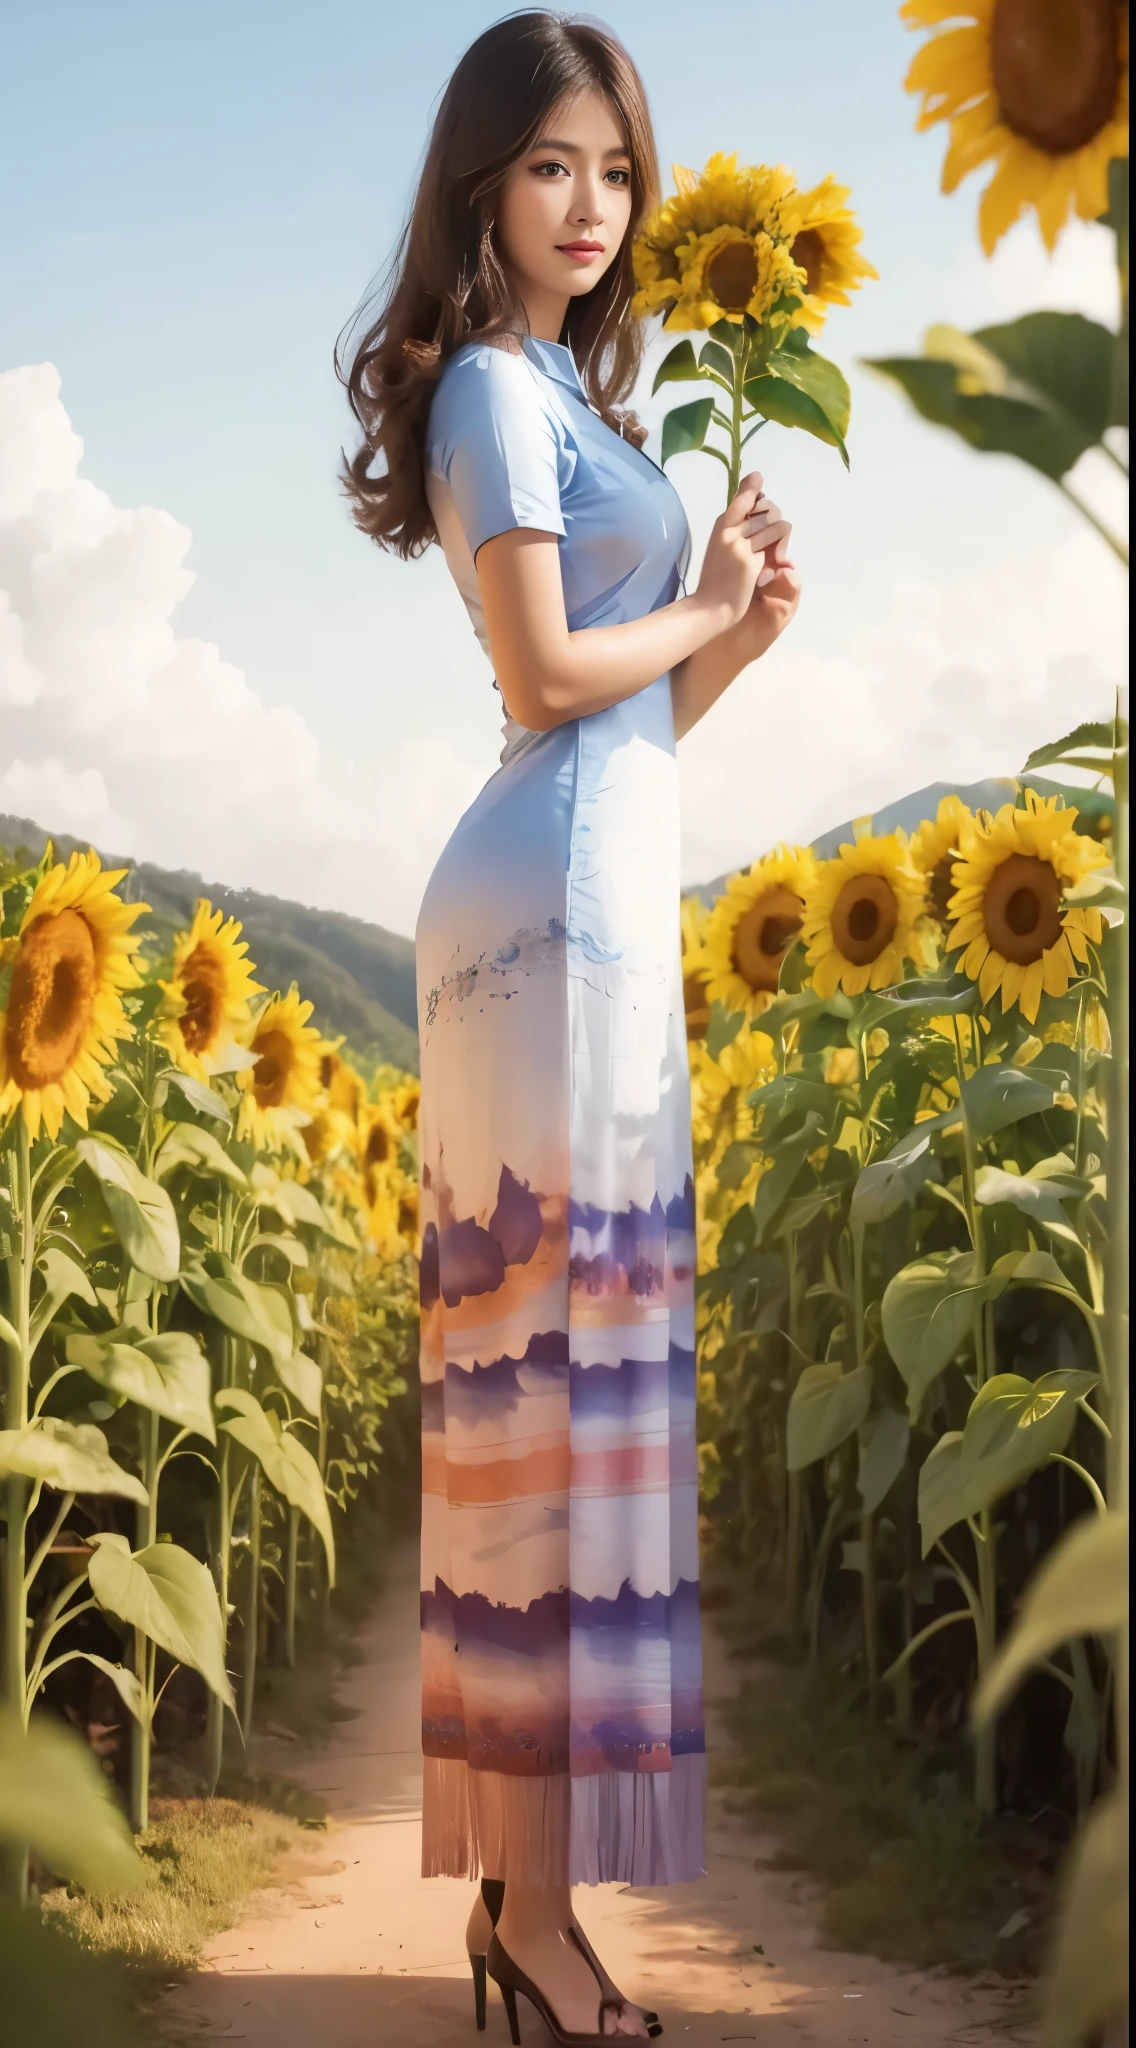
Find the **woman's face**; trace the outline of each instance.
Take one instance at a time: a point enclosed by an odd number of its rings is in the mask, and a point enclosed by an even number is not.
[[[497,246],[523,301],[533,334],[545,339],[557,339],[569,299],[591,291],[616,258],[631,219],[631,161],[623,128],[608,99],[592,90],[554,108],[534,146],[507,172],[497,204],[496,233]]]

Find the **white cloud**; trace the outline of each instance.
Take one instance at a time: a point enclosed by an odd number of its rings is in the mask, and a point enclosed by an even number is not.
[[[447,737],[425,733],[351,759],[332,757],[296,709],[266,704],[213,644],[177,634],[172,619],[191,582],[188,530],[161,510],[122,511],[78,472],[83,448],[60,404],[58,373],[45,365],[0,375],[0,807],[120,852],[354,913],[409,932],[428,872],[456,819],[492,768],[494,756],[465,760]],[[1087,534],[1047,553],[1009,555],[968,578],[896,585],[872,624],[855,629],[839,657],[809,649],[805,622],[737,685],[681,749],[687,877],[701,880],[755,856],[781,835],[803,839],[937,779],[971,780],[1016,769],[1030,747],[1106,704],[1123,668],[1123,583],[1103,549]]]
[[[58,373],[47,363],[0,375],[0,690],[5,744],[0,760],[0,807],[120,852],[367,916],[406,931],[412,928],[423,883],[455,819],[483,781],[493,762],[464,763],[446,738],[405,741],[378,761],[345,763],[327,759],[313,730],[293,708],[267,705],[213,644],[177,634],[171,619],[195,578],[185,564],[192,535],[164,511],[124,511],[77,473],[83,450],[60,401]]]
[[[825,656],[796,640],[794,627],[766,659],[741,677],[680,749],[684,815],[684,876],[699,881],[754,858],[782,837],[804,842],[849,818],[873,812],[935,781],[963,783],[1017,772],[1030,751],[1087,717],[1108,714],[1125,673],[1125,589],[1122,574],[1099,542],[1087,533],[1051,550],[1013,553],[982,571],[945,584],[900,583],[880,621],[853,634],[845,654]]]

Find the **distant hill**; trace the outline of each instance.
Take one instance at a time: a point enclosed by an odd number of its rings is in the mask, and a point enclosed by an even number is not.
[[[949,793],[957,793],[972,810],[984,809],[995,811],[1005,803],[1014,801],[1020,784],[1012,778],[993,778],[971,785],[937,782],[880,809],[870,821],[872,833],[885,834],[900,830],[911,834],[924,819],[934,819],[941,798]],[[1111,791],[1064,783],[1036,773],[1029,776],[1029,786],[1045,798],[1060,794],[1079,811],[1078,829],[1099,837],[1102,819],[1111,819],[1115,808]],[[851,819],[844,824],[830,829],[812,842],[812,851],[822,860],[834,858],[842,844],[855,840],[855,823]],[[725,890],[729,877],[725,874],[704,885],[699,885],[690,891],[709,905]]]
[[[340,912],[320,910],[250,890],[233,890],[184,870],[171,872],[147,863],[138,863],[103,852],[104,863],[132,869],[121,887],[127,900],[146,900],[153,912],[140,928],[154,934],[154,951],[168,952],[175,932],[189,921],[196,898],[204,895],[218,908],[241,921],[260,983],[283,990],[295,979],[303,995],[314,1003],[313,1020],[327,1036],[345,1036],[351,1049],[366,1066],[389,1061],[416,1072],[418,1064],[414,954],[411,940]],[[65,859],[76,846],[84,850],[90,842],[47,832],[28,819],[0,814],[0,847],[24,850],[37,860],[50,836],[59,855]]]

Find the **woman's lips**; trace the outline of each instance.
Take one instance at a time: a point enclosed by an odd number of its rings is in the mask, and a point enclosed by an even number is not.
[[[603,253],[603,245],[596,242],[583,240],[562,245],[558,245],[560,252],[580,262],[590,261],[595,256]]]

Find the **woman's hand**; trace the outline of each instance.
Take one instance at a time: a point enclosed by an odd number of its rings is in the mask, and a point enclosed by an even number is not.
[[[763,496],[760,476],[747,478],[730,508],[718,523],[711,544],[716,544],[720,528],[730,525],[720,549],[734,557],[749,549],[752,576],[749,601],[741,614],[672,673],[672,697],[676,738],[681,738],[707,712],[742,670],[766,653],[795,615],[802,590],[798,573],[786,554],[791,525],[782,518],[780,508]],[[757,494],[742,515],[739,503],[745,491]],[[717,577],[722,567],[720,558],[711,571]]]
[[[712,612],[719,621],[718,632],[729,632],[746,617],[757,586],[778,548],[786,542],[791,529],[778,510],[763,494],[763,479],[759,473],[752,473],[743,479],[735,496],[712,528],[695,597],[696,603]]]
[[[780,560],[771,564],[767,555],[766,563],[745,614],[728,636],[737,649],[741,667],[747,666],[765,654],[791,622],[798,608],[801,595],[801,577],[792,561]]]

